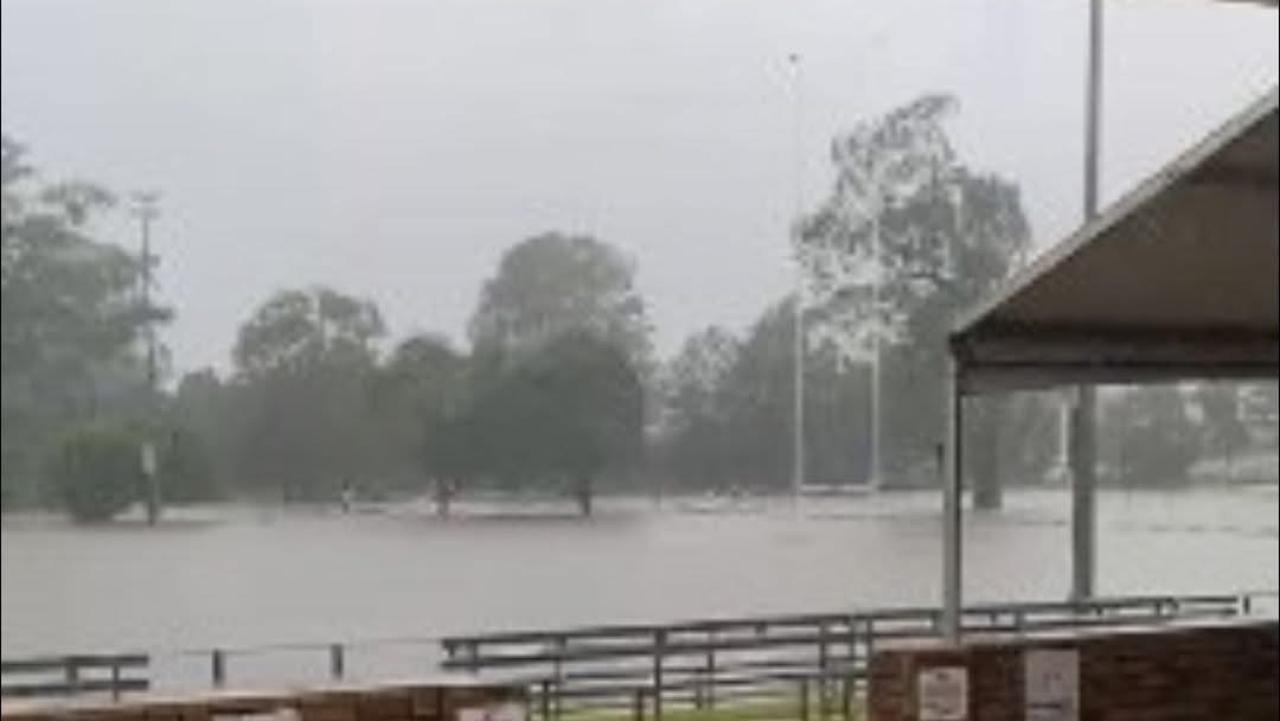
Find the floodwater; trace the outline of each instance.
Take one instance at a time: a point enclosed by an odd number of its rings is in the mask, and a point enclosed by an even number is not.
[[[833,610],[938,602],[941,572],[939,493],[913,492],[846,498],[726,501],[667,498],[659,509],[648,499],[606,499],[593,519],[571,517],[570,506],[516,509],[472,502],[447,521],[433,518],[426,507],[370,508],[345,516],[331,509],[288,510],[227,507],[175,511],[156,529],[131,521],[98,528],[75,528],[53,518],[6,517],[2,532],[3,656],[139,649],[181,660],[207,675],[207,648],[245,649],[230,663],[237,670],[260,655],[317,652],[287,647],[294,642],[358,642],[347,667],[370,672],[398,654],[419,670],[441,634],[516,628]],[[1103,492],[1099,502],[1099,593],[1214,593],[1277,588],[1279,559],[1277,489],[1273,486],[1172,492]],[[1001,512],[966,514],[965,591],[969,600],[1063,599],[1067,590],[1069,542],[1067,491],[1011,491]]]

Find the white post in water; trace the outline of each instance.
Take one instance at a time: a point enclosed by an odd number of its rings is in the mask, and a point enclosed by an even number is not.
[[[789,60],[792,70],[794,109],[793,168],[794,178],[792,219],[790,237],[796,264],[796,283],[793,303],[794,317],[793,378],[793,450],[792,489],[793,501],[798,501],[804,486],[806,473],[805,428],[805,372],[804,271],[800,256],[802,235],[803,193],[802,102],[801,61],[799,53],[790,53]]]
[[[1094,386],[1082,385],[1077,389],[1071,411],[1069,455],[1072,483],[1072,576],[1071,599],[1082,602],[1095,594],[1096,506],[1096,392]],[[1089,10],[1088,56],[1086,98],[1086,127],[1084,169],[1084,212],[1086,224],[1096,216],[1098,208],[1098,195],[1102,69],[1103,19],[1102,0],[1091,0]]]
[[[140,249],[139,300],[146,315],[143,328],[145,344],[145,374],[144,405],[148,426],[153,426],[156,419],[157,350],[154,325],[151,313],[152,262],[150,229],[152,223],[159,215],[158,203],[159,195],[154,192],[139,192],[134,195],[132,212],[140,221],[141,245]],[[160,511],[160,494],[158,470],[155,460],[155,448],[148,439],[140,449],[142,467],[146,483],[146,496],[145,500],[147,520],[152,526],[158,522]],[[147,433],[154,433],[156,428],[149,427]]]

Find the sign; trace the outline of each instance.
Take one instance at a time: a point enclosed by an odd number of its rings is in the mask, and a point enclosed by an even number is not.
[[[1029,721],[1077,721],[1079,717],[1079,665],[1078,652],[1073,649],[1029,649],[1024,654],[1025,702],[1025,718]]]
[[[936,667],[921,669],[918,673],[917,682],[918,715],[919,721],[966,721],[968,706],[968,688],[967,669],[963,667]]]
[[[527,721],[525,710],[523,704],[513,703],[506,703],[477,708],[465,708],[458,710],[457,721]]]

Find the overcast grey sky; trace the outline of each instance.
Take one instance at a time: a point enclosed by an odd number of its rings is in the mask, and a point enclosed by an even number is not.
[[[671,351],[688,332],[712,322],[741,328],[791,285],[786,233],[794,186],[792,85],[785,60],[789,51],[803,54],[803,192],[813,200],[831,179],[825,151],[833,134],[928,91],[949,91],[961,100],[953,132],[968,163],[1020,182],[1038,244],[1052,243],[1079,222],[1086,0],[315,0],[2,0],[3,129],[28,145],[47,174],[87,176],[121,190],[152,187],[164,193],[164,215],[156,230],[163,294],[179,314],[165,334],[180,370],[210,363],[225,368],[236,327],[269,292],[320,282],[377,300],[395,334],[438,329],[460,340],[479,288],[506,246],[545,230],[594,233],[635,257],[662,351]],[[1104,200],[1114,197],[1277,82],[1276,11],[1190,0],[1108,2],[1103,179]],[[134,237],[122,216],[103,225],[106,236],[133,245]]]

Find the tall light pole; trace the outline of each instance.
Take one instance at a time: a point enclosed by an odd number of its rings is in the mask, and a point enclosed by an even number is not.
[[[792,484],[793,500],[798,500],[804,486],[806,470],[805,429],[805,369],[804,272],[801,256],[803,200],[802,92],[801,56],[793,51],[788,58],[792,71],[794,108],[793,169],[793,209],[790,235],[795,256],[796,286],[793,304],[794,314],[793,380],[793,453]]]
[[[151,223],[159,216],[159,195],[155,192],[138,192],[133,195],[132,212],[139,221],[141,238],[140,259],[140,304],[145,315],[143,328],[145,348],[145,376],[144,407],[149,427],[154,424],[157,371],[157,357],[155,333],[151,310],[152,258],[150,242]],[[148,523],[153,525],[158,521],[160,510],[160,497],[156,450],[153,442],[149,436],[144,438],[140,449],[142,469],[147,481],[146,511]],[[153,432],[154,428],[148,428],[148,433]]]
[[[1096,389],[1089,384],[1076,388],[1074,403],[1070,406],[1068,455],[1072,482],[1072,573],[1071,598],[1084,601],[1094,595],[1096,544],[1096,414]],[[1094,219],[1098,209],[1098,196],[1103,40],[1103,13],[1102,0],[1090,0],[1089,12],[1088,54],[1086,82],[1083,206],[1086,223]]]

